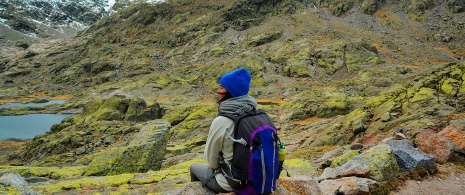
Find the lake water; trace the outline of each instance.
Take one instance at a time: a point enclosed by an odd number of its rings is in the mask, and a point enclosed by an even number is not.
[[[54,124],[59,124],[65,118],[74,115],[70,114],[32,114],[30,115],[8,116],[0,116],[0,140],[4,140],[9,138],[28,139],[33,139],[36,135],[43,134],[51,129],[49,128]]]
[[[51,101],[43,103],[7,103],[3,105],[0,105],[0,109],[4,108],[19,107],[28,107],[45,106],[55,104],[61,104],[65,103],[65,100],[51,100]]]

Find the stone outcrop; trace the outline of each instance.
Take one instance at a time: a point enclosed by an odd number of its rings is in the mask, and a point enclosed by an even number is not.
[[[152,122],[146,125],[136,134],[132,138],[128,145],[123,147],[117,147],[108,149],[102,152],[94,158],[89,165],[89,167],[83,175],[116,175],[124,173],[146,172],[150,170],[158,170],[160,169],[165,152],[170,124],[166,122],[160,121],[158,122]]]
[[[155,119],[160,118],[164,115],[164,110],[156,103],[152,105],[148,106],[145,101],[139,98],[128,98],[124,96],[115,95],[107,99],[97,101],[85,106],[82,114],[85,116],[87,122],[103,120],[124,120],[138,122],[146,121]]]

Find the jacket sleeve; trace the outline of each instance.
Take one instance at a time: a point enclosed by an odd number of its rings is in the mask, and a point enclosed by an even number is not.
[[[227,138],[227,133],[233,126],[233,121],[223,116],[219,116],[214,119],[210,127],[209,133],[207,139],[205,149],[205,154],[206,160],[210,168],[214,169],[218,169],[220,166],[220,161],[221,157],[220,152],[223,150],[224,142]]]

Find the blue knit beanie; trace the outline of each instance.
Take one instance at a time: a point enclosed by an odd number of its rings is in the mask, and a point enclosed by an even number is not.
[[[234,97],[242,96],[248,94],[250,87],[251,76],[249,72],[244,68],[240,68],[228,73],[224,75],[220,78],[220,84]]]

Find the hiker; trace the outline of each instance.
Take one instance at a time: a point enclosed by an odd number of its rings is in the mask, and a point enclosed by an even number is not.
[[[224,75],[219,79],[220,85],[217,91],[219,96],[218,105],[219,103],[218,115],[211,124],[205,147],[205,155],[208,165],[202,164],[193,164],[190,168],[191,181],[201,181],[202,184],[217,193],[224,193],[233,191],[233,190],[222,173],[221,175],[220,161],[223,157],[225,163],[229,163],[233,157],[233,141],[229,138],[234,137],[233,133],[235,122],[229,118],[219,115],[226,114],[238,116],[256,109],[257,104],[256,99],[248,95],[248,92],[250,87],[251,75],[245,68],[240,68]]]

